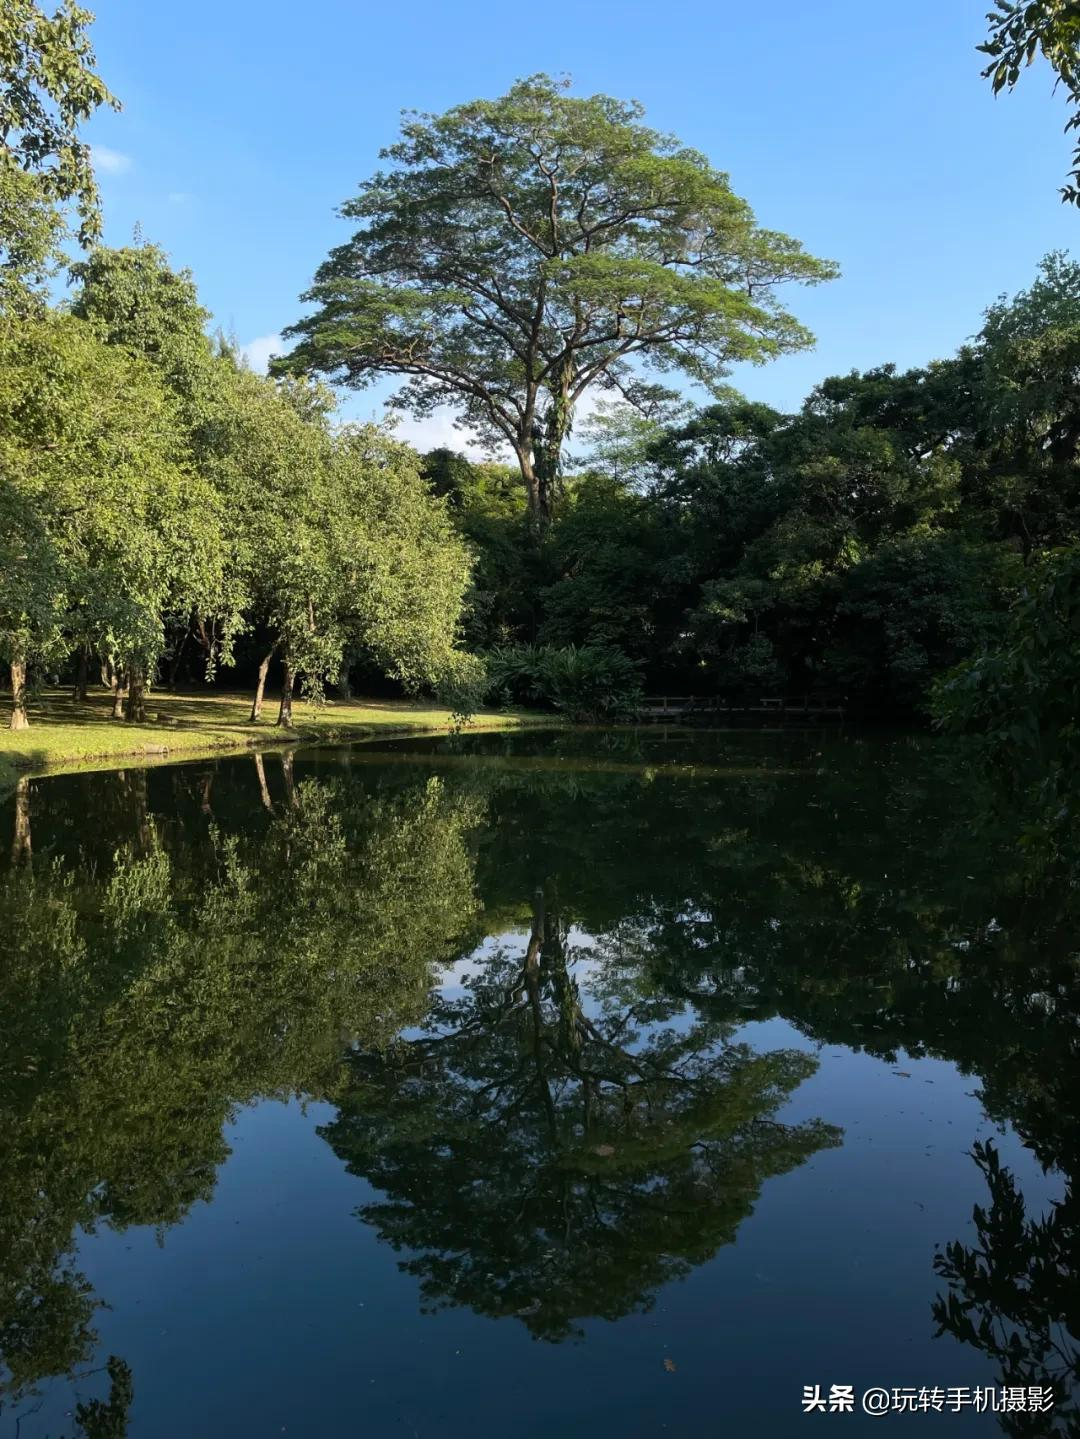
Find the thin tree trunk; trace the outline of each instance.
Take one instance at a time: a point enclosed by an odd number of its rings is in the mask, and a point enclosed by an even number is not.
[[[14,731],[26,729],[29,725],[29,719],[27,711],[26,678],[26,663],[24,655],[10,660],[10,669],[12,693],[12,711],[10,721],[10,729]]]
[[[31,834],[30,780],[23,776],[17,782],[15,796],[15,825],[12,852],[12,866],[23,862],[30,863],[32,853]]]
[[[141,664],[133,664],[130,671],[126,717],[127,721],[133,723],[141,723],[145,721],[145,673]]]
[[[517,449],[517,457],[522,478],[526,491],[528,515],[535,530],[539,530],[541,526],[539,511],[538,484],[530,449]]]
[[[253,757],[255,765],[262,803],[266,809],[272,811],[273,805],[267,782],[264,761],[261,753],[255,753]]]
[[[279,727],[293,728],[292,711],[292,705],[295,674],[291,661],[286,659],[284,663],[284,674],[281,699],[277,723]]]
[[[541,999],[541,960],[543,951],[544,921],[544,906],[543,891],[538,891],[534,901],[532,927],[523,968],[524,984],[533,1023],[533,1056],[537,1082],[548,1120],[549,1128],[553,1138],[557,1132],[557,1116],[543,1057],[545,1039],[543,1009]]]
[[[109,671],[112,696],[112,704],[111,717],[116,720],[122,720],[124,716],[124,701],[126,694],[123,673],[117,668],[111,665]]]
[[[131,772],[121,772],[120,776],[124,789],[130,797],[133,811],[137,850],[140,855],[148,855],[153,849],[155,836],[154,823],[149,811],[147,773],[146,769],[138,769]]]
[[[167,684],[169,690],[174,692],[178,672],[185,648],[192,632],[190,624],[186,629],[183,637],[172,658],[169,668]]]
[[[250,716],[250,722],[255,723],[260,721],[263,705],[266,682],[270,665],[277,648],[276,642],[260,663],[258,674],[258,680]]]
[[[287,801],[290,807],[297,808],[297,801],[293,773],[293,754],[291,750],[286,750],[281,753],[281,765]]]
[[[76,680],[73,687],[72,698],[74,702],[86,702],[88,690],[89,647],[85,644],[80,647]]]

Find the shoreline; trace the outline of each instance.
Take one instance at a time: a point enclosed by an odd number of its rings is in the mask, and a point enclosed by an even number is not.
[[[85,702],[74,702],[68,691],[47,691],[30,702],[30,726],[22,731],[0,730],[0,792],[5,792],[21,778],[137,766],[141,768],[257,750],[266,751],[296,746],[449,733],[458,728],[472,732],[560,726],[559,716],[523,711],[479,711],[464,725],[455,724],[451,710],[423,703],[400,700],[330,700],[317,707],[305,701],[294,701],[294,727],[282,731],[272,722],[248,720],[251,698],[233,693],[171,693],[147,696],[147,720],[139,725],[110,719],[111,696],[105,691],[91,694]]]

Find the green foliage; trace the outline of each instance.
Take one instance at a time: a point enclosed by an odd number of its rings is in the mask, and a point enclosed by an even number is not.
[[[630,488],[625,479],[590,472],[574,483],[551,534],[547,552],[548,582],[540,592],[543,616],[538,629],[538,640],[549,646],[587,645],[618,649],[633,659],[644,660],[673,641],[670,606],[677,584],[664,565],[678,541],[645,499]]]
[[[993,1359],[1002,1386],[1053,1386],[1053,1413],[1037,1431],[1044,1435],[1074,1435],[1078,1418],[1077,1385],[1080,1380],[1080,1348],[1075,1299],[1080,1238],[1080,1209],[1071,1174],[1064,1199],[1053,1203],[1045,1217],[1028,1219],[1022,1194],[1012,1173],[1002,1163],[994,1143],[987,1141],[974,1144],[972,1156],[986,1182],[991,1205],[974,1209],[975,1242],[950,1241],[934,1261],[935,1272],[947,1281],[950,1290],[933,1301],[933,1314],[939,1334],[948,1333]],[[1026,1425],[1005,1419],[1004,1432],[1017,1435],[1033,1433]]]
[[[198,301],[196,287],[189,271],[173,271],[164,252],[155,245],[147,243],[117,250],[97,246],[86,259],[70,267],[77,288],[72,301],[71,312],[88,321],[97,335],[107,344],[119,346],[161,368],[170,386],[189,396],[200,378],[205,378],[212,351],[204,329],[210,317]]]
[[[496,592],[485,615],[488,643],[533,642],[553,646],[604,644],[641,663],[648,686],[656,691],[734,694],[845,694],[852,708],[893,715],[922,715],[934,680],[995,638],[1027,564],[1048,550],[1080,540],[1080,418],[1072,379],[1080,354],[1080,266],[1051,254],[1028,289],[989,307],[981,333],[954,358],[902,374],[890,365],[822,381],[795,414],[785,415],[732,393],[632,447],[621,418],[600,466],[570,479],[554,523],[527,570],[531,606]],[[477,529],[481,569],[503,550]]]
[[[580,1333],[579,1320],[598,1315],[610,1320],[651,1308],[658,1290],[732,1241],[764,1182],[840,1141],[838,1130],[817,1120],[789,1125],[774,1118],[782,1103],[817,1067],[813,1057],[790,1050],[755,1054],[748,1045],[726,1042],[723,1027],[708,1022],[666,1029],[664,1001],[621,1003],[614,994],[596,1017],[589,1013],[572,966],[575,957],[560,916],[536,914],[521,955],[500,947],[459,1001],[434,996],[422,1032],[381,1055],[356,1055],[338,1116],[320,1131],[350,1169],[380,1192],[358,1214],[402,1254],[401,1268],[417,1278],[428,1310],[463,1304],[492,1317],[519,1319],[534,1337],[556,1342]]]
[[[1046,256],[1031,287],[1010,299],[1002,297],[988,309],[975,351],[980,364],[979,393],[986,435],[969,462],[986,498],[997,512],[998,529],[1013,536],[1025,555],[1080,541],[1080,480],[1076,457],[1080,440],[1080,408],[1072,375],[1080,360],[1080,265],[1057,252]]]
[[[335,548],[332,564],[345,586],[339,606],[353,640],[409,690],[460,682],[466,671],[466,663],[456,647],[471,573],[470,552],[449,521],[446,503],[431,495],[414,452],[375,426],[345,428],[335,437],[330,471],[334,509],[329,522]]]
[[[500,703],[538,704],[556,709],[575,721],[598,723],[632,717],[640,706],[642,697],[638,666],[615,648],[593,645],[560,647],[522,645],[496,648],[486,656],[489,693]]]
[[[107,1401],[95,1399],[76,1405],[75,1418],[87,1439],[126,1439],[130,1407],[134,1397],[134,1386],[130,1368],[124,1360],[114,1355],[109,1357],[106,1367],[110,1383],[110,1393]]]
[[[0,306],[25,305],[30,290],[54,268],[64,223],[62,207],[71,200],[76,204],[79,244],[88,245],[100,235],[99,199],[88,145],[78,137],[78,126],[103,104],[120,108],[96,72],[94,54],[87,32],[93,14],[71,0],[63,0],[51,17],[31,0],[6,0],[0,12]]]
[[[596,470],[624,483],[640,486],[647,481],[651,450],[664,439],[666,421],[669,426],[692,408],[685,402],[671,402],[665,395],[658,396],[657,403],[643,410],[623,401],[601,401],[580,427],[580,435],[588,444],[582,462],[587,470]],[[642,405],[647,403],[643,394]]]
[[[1020,805],[1029,823],[1028,838],[1042,866],[1055,859],[1074,861],[1080,839],[1080,810],[1076,782],[1080,759],[1080,551],[1071,549],[1049,554],[1029,570],[1000,643],[984,649],[941,680],[933,696],[937,721],[951,731],[972,733],[983,761],[999,776],[1011,805]]]
[[[477,907],[467,838],[481,811],[469,795],[450,794],[436,778],[387,794],[293,779],[283,771],[284,797],[261,827],[236,836],[213,826],[193,843],[167,839],[148,805],[146,771],[111,777],[94,821],[123,836],[112,859],[26,866],[9,873],[0,889],[0,919],[11,940],[0,986],[4,1041],[0,1049],[0,1249],[0,1366],[6,1398],[32,1389],[42,1377],[84,1364],[92,1349],[94,1297],[71,1256],[76,1229],[174,1224],[213,1192],[216,1169],[228,1153],[221,1129],[234,1108],[258,1097],[335,1093],[343,1073],[342,1038],[375,1049],[421,1017],[434,968],[473,926]],[[86,1433],[121,1434],[131,1374],[110,1364],[111,1397],[87,1406]]]
[[[1012,89],[1017,83],[1022,69],[1030,64],[1040,52],[1055,72],[1057,83],[1064,85],[1074,112],[1065,125],[1066,132],[1080,129],[1080,112],[1075,109],[1080,103],[1080,12],[1074,0],[996,0],[994,9],[987,14],[989,32],[987,41],[976,47],[991,58],[982,75],[991,80],[995,96],[1003,89]],[[1070,182],[1061,190],[1063,200],[1080,204],[1080,147],[1079,143],[1074,152]]]
[[[162,616],[205,604],[222,583],[223,564],[214,491],[187,464],[175,410],[147,364],[99,342],[83,321],[54,314],[0,323],[0,484],[4,533],[1,543],[16,561],[5,573],[1,644],[8,657],[53,662],[74,643],[85,643],[126,666],[136,661],[150,667],[162,651]]]
[[[963,657],[974,653],[999,631],[1014,577],[1015,561],[992,545],[965,542],[962,537],[941,533],[906,535],[886,542],[849,573],[836,608],[836,621],[822,665],[829,683],[869,704],[889,703],[911,713],[924,713],[933,682]]]
[[[325,391],[301,381],[273,382],[238,366],[230,351],[211,347],[191,276],[173,271],[159,248],[143,245],[121,250],[96,249],[76,268],[71,312],[6,318],[0,331],[0,444],[3,454],[0,545],[9,559],[0,584],[0,654],[18,667],[57,665],[74,649],[96,654],[143,687],[166,652],[200,651],[208,678],[233,661],[236,637],[257,628],[285,664],[288,692],[297,678],[315,699],[359,657],[411,690],[447,684],[462,702],[479,684],[458,646],[471,567],[469,550],[419,473],[417,456],[376,427],[332,427]]]
[[[541,74],[519,82],[497,100],[469,102],[438,116],[407,113],[400,141],[382,154],[392,167],[375,174],[341,210],[361,227],[323,263],[305,299],[318,308],[286,332],[299,342],[276,366],[281,373],[320,373],[359,387],[388,372],[406,379],[395,403],[419,415],[450,402],[478,439],[514,450],[536,522],[548,520],[574,410],[590,389],[606,390],[645,408],[656,399],[656,385],[643,385],[636,365],[685,374],[714,387],[734,361],[759,362],[809,345],[810,335],[778,302],[774,289],[784,282],[814,283],[832,277],[836,267],[807,255],[794,239],[759,227],[748,206],[702,155],[643,125],[641,107],[604,96],[571,97],[565,86]]]

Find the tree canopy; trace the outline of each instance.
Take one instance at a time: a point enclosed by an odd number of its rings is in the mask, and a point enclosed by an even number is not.
[[[0,17],[0,305],[25,297],[25,284],[41,278],[54,260],[63,220],[62,205],[74,201],[78,219],[77,239],[85,246],[99,238],[101,229],[99,198],[88,144],[78,136],[79,125],[102,105],[119,106],[95,70],[95,55],[87,32],[94,15],[73,0],[64,0],[51,17],[31,0],[6,0]]]
[[[340,211],[361,227],[325,261],[305,299],[317,309],[286,332],[298,343],[275,367],[282,373],[320,373],[358,387],[387,372],[406,378],[395,403],[419,415],[451,402],[469,430],[491,445],[509,445],[520,467],[534,519],[547,521],[573,412],[590,389],[621,395],[639,407],[657,399],[640,368],[685,373],[708,388],[717,385],[733,361],[759,362],[808,345],[812,337],[783,307],[776,292],[785,282],[814,283],[832,277],[836,267],[807,255],[796,240],[758,226],[751,210],[703,155],[643,125],[641,106],[600,95],[584,98],[567,94],[567,83],[537,75],[517,83],[500,99],[462,104],[439,116],[407,113],[400,141],[382,153],[392,167],[374,175]]]
[[[291,724],[291,694],[298,681],[316,698],[360,657],[408,688],[463,685],[469,666],[458,645],[463,600],[470,581],[470,552],[421,478],[417,456],[378,428],[334,425],[328,393],[302,381],[265,379],[242,367],[228,347],[214,349],[190,274],[174,271],[158,247],[143,245],[116,250],[97,247],[72,270],[76,286],[68,310],[28,315],[1,326],[0,445],[4,451],[2,541],[10,558],[1,586],[0,647],[18,679],[12,723],[24,725],[27,666],[56,670],[73,653],[98,656],[129,689],[128,718],[141,718],[144,690],[161,662],[175,666],[185,651],[199,654],[207,678],[234,661],[236,641],[250,633],[284,662],[286,692],[280,720]]]

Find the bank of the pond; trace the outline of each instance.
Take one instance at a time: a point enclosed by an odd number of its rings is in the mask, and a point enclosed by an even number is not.
[[[269,748],[292,742],[336,742],[383,735],[447,732],[456,726],[451,710],[420,702],[363,699],[331,700],[320,706],[294,701],[294,726],[290,731],[279,730],[273,722],[250,723],[250,696],[214,692],[156,693],[148,697],[146,723],[134,724],[110,719],[111,696],[103,690],[89,695],[85,702],[74,702],[69,691],[51,691],[38,695],[30,705],[30,727],[22,731],[0,730],[0,785],[10,785],[20,774],[104,768],[130,760],[142,764],[189,758],[243,748]],[[481,711],[471,717],[466,728],[473,730],[509,729],[559,723],[553,716],[521,711]]]

